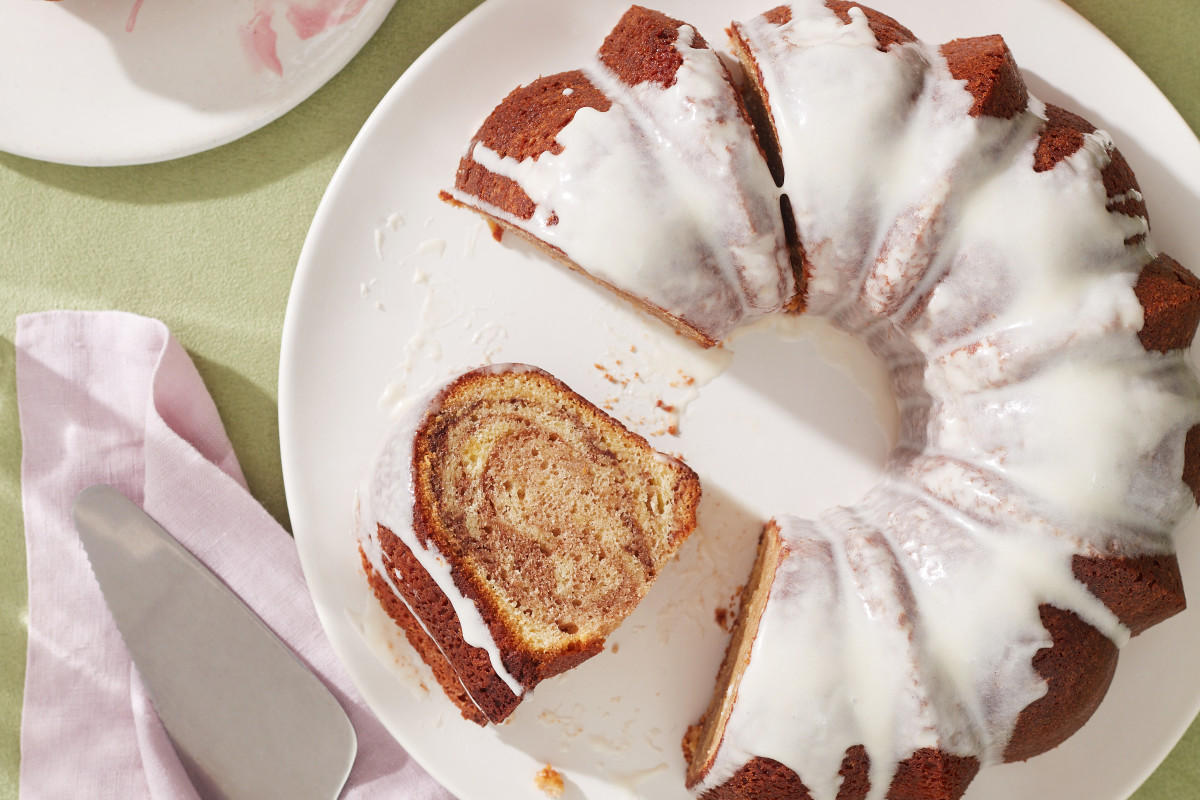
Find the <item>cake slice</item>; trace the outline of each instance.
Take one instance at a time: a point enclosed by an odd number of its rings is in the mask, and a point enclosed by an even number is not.
[[[513,91],[495,109],[473,137],[458,170],[453,190],[442,193],[443,200],[481,212],[497,230],[509,230],[707,347],[722,341],[737,325],[783,309],[795,301],[796,286],[779,209],[779,195],[739,94],[723,61],[691,26],[657,12],[634,6],[623,16],[592,62],[581,69],[543,77]]]
[[[531,366],[509,364],[475,369],[456,378],[411,409],[391,430],[358,502],[358,537],[363,565],[375,597],[406,634],[464,717],[480,724],[503,721],[539,681],[565,671],[602,651],[606,637],[633,611],[665,565],[694,528],[700,489],[696,475],[682,462],[654,451],[649,444],[547,373]]]

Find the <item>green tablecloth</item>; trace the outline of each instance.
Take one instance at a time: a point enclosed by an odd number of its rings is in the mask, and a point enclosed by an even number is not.
[[[399,0],[387,21],[351,64],[309,100],[265,129],[213,151],[159,165],[100,169],[59,166],[0,153],[0,800],[17,797],[20,719],[25,659],[26,576],[20,489],[20,441],[16,403],[13,339],[17,314],[55,308],[122,309],[163,319],[191,354],[216,401],[254,495],[287,526],[277,430],[277,373],[281,329],[292,276],[308,226],[335,167],[373,107],[410,62],[479,0]],[[1197,132],[1200,126],[1200,0],[1068,0],[1072,5],[1122,47],[1163,90]],[[1194,800],[1200,796],[1200,721],[1135,797],[1139,800]]]

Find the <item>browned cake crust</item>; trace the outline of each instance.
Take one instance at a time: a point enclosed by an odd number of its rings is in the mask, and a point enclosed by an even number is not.
[[[1077,731],[1089,719],[1104,697],[1115,673],[1118,650],[1113,642],[1073,613],[1044,604],[1039,607],[1043,627],[1052,635],[1052,646],[1038,650],[1033,659],[1033,667],[1047,683],[1047,694],[1025,708],[1019,716],[1004,755],[1005,762],[1021,761],[1056,747]]]
[[[1200,279],[1165,253],[1161,253],[1143,268],[1134,287],[1135,293],[1143,308],[1144,320],[1139,338],[1146,351],[1166,352],[1191,347],[1200,318]],[[1182,480],[1190,488],[1196,501],[1200,504],[1200,424],[1190,429],[1185,438]]]
[[[981,767],[977,758],[954,756],[932,748],[922,748],[898,764],[896,773],[888,793],[889,800],[959,800]]]
[[[431,658],[426,660],[437,674],[444,671],[442,661],[451,666],[454,678],[439,676],[439,683],[467,718],[480,724],[488,720],[499,723],[509,716],[521,700],[493,670],[487,651],[470,645],[463,639],[460,624],[450,601],[409,550],[392,531],[380,524],[378,534],[386,568],[403,594],[403,602],[419,613],[424,628],[435,641],[432,651],[426,644],[417,648],[423,659],[427,652]],[[486,719],[469,714],[463,701],[469,698]],[[505,643],[497,642],[502,649]]]
[[[1139,276],[1134,290],[1144,310],[1144,322],[1139,337],[1145,349],[1163,352],[1190,347],[1200,318],[1200,280],[1168,255],[1160,254],[1145,266]]]
[[[677,71],[684,61],[677,47],[678,29],[683,23],[664,14],[638,6],[632,6],[623,16],[615,28],[606,38],[599,52],[600,60],[626,85],[632,86],[645,82],[655,82],[666,89],[675,84]],[[694,48],[709,47],[697,31],[693,43]]]
[[[445,657],[435,641],[430,637],[402,600],[394,594],[383,578],[376,573],[360,547],[360,558],[370,586],[375,596],[391,619],[405,632],[407,639],[425,663],[430,666],[435,678],[447,696],[459,710],[464,718],[484,726],[488,720],[468,694],[460,681],[454,668]]]
[[[1095,128],[1081,117],[1052,104],[1046,104],[1047,121],[1041,133],[1034,154],[1034,172],[1043,172],[1053,169],[1058,163],[1074,154],[1084,145],[1084,134],[1095,132]]]
[[[1078,555],[1073,557],[1073,570],[1075,577],[1112,611],[1134,636],[1186,609],[1186,600],[1177,557],[1173,554],[1162,554],[1131,557],[1090,557]]]
[[[764,800],[811,800],[811,795],[797,775],[789,768],[770,758],[755,757],[744,765],[726,782],[702,794],[702,800],[741,800],[746,797]],[[838,800],[844,800],[839,792]]]
[[[1012,54],[1001,36],[991,35],[980,37],[954,40],[941,45],[941,52],[946,59],[953,79],[966,81],[966,88],[975,100],[969,112],[972,117],[986,116],[1009,119],[1024,111],[1028,103],[1028,92]]]
[[[869,771],[870,765],[870,760],[865,747],[861,745],[854,745],[847,750],[838,772],[842,782],[835,800],[861,800],[865,798],[870,789]]]

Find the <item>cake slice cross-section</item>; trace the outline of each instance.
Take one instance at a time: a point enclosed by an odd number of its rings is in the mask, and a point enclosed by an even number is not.
[[[358,498],[357,524],[362,563],[376,598],[409,639],[464,717],[481,724],[503,721],[539,682],[569,669],[602,651],[606,639],[638,604],[694,527],[700,489],[696,475],[680,460],[658,453],[648,443],[546,372],[526,365],[507,364],[474,369],[452,380],[416,404],[394,425]]]

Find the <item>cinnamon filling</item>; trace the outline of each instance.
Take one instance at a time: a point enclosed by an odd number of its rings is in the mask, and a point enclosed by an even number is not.
[[[540,402],[535,399],[488,396],[487,390],[473,404],[444,412],[427,433],[431,480],[443,526],[462,558],[492,578],[500,596],[516,611],[525,635],[553,646],[565,635],[585,640],[608,634],[612,618],[630,613],[655,577],[662,554],[662,530],[671,526],[670,488],[643,470],[645,461],[622,452],[621,443],[608,440],[591,422],[576,416],[574,408]]]

